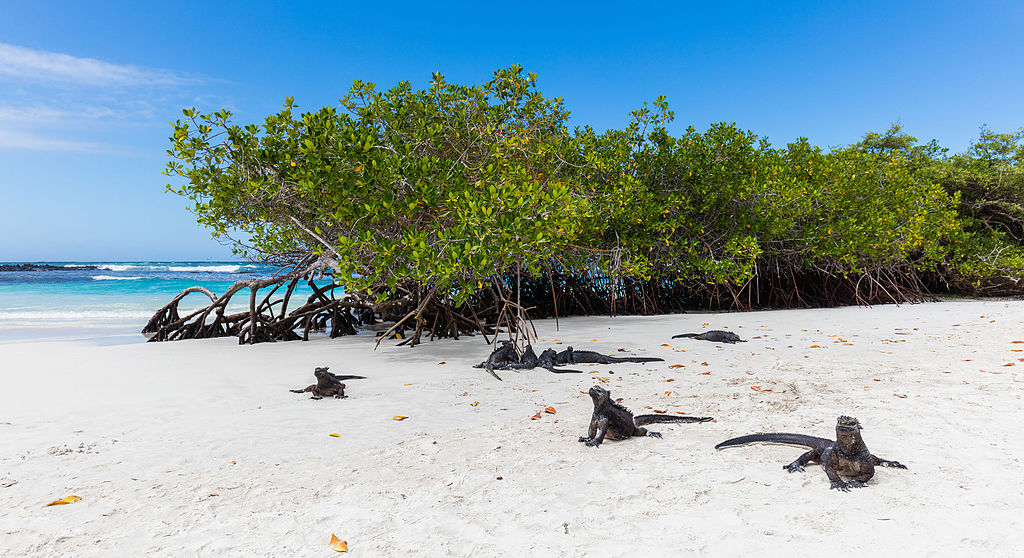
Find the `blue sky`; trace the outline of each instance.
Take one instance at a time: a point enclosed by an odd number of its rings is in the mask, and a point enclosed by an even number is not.
[[[540,89],[548,96],[562,96],[576,123],[602,129],[624,126],[632,109],[663,94],[676,113],[675,132],[728,120],[782,145],[802,135],[821,146],[846,145],[897,120],[921,140],[934,139],[956,151],[965,149],[983,123],[1003,132],[1024,127],[1024,2],[860,2],[486,3],[286,3],[206,2],[4,2],[0,14],[0,261],[180,259],[227,259],[231,253],[196,225],[183,200],[164,191],[167,136],[182,107],[230,108],[241,123],[259,122],[291,95],[305,109],[336,103],[356,78],[386,87],[404,79],[423,86],[435,70],[454,82],[479,83],[495,69],[517,63],[538,74]]]

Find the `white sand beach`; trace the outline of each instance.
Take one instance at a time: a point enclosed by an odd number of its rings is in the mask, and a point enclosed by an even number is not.
[[[578,318],[538,322],[540,345],[665,358],[665,363],[578,366],[585,375],[554,375],[542,370],[501,372],[503,383],[472,367],[490,352],[479,337],[428,342],[413,349],[383,343],[375,353],[372,335],[239,347],[235,339],[103,346],[84,342],[22,341],[0,344],[0,556],[331,556],[330,535],[347,541],[350,556],[686,556],[794,555],[1019,556],[1024,546],[1024,301],[986,300],[909,305],[648,317]],[[844,493],[832,489],[820,466],[792,475],[781,469],[803,451],[790,446],[754,445],[719,451],[712,446],[735,435],[777,430],[833,437],[836,416],[855,415],[873,454],[907,464],[908,470],[880,468],[867,487]],[[716,423],[655,425],[664,437],[608,441],[594,449],[576,441],[587,431],[592,405],[586,389],[601,383],[637,414],[658,410],[716,417]],[[315,365],[368,379],[347,381],[350,398],[317,400],[287,390],[312,384]],[[670,336],[725,328],[750,341],[731,346]],[[83,499],[71,505],[43,507],[71,494]]]

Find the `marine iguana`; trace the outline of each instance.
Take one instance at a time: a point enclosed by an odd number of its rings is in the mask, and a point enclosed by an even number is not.
[[[532,369],[539,366],[548,370],[553,373],[582,373],[582,370],[566,369],[555,369],[557,353],[552,349],[545,349],[538,358],[531,345],[528,345],[518,363],[509,363],[507,368],[514,369]]]
[[[857,488],[866,486],[866,482],[873,477],[875,465],[904,469],[908,468],[896,461],[882,459],[870,453],[860,434],[861,426],[857,419],[847,416],[840,416],[837,421],[836,430],[836,441],[806,435],[785,433],[768,433],[748,435],[730,439],[716,445],[716,449],[731,447],[757,442],[766,442],[801,446],[812,448],[796,460],[783,468],[790,472],[804,471],[804,466],[809,462],[819,462],[831,482],[830,488],[848,492],[851,487]],[[843,481],[840,476],[852,477],[851,481]]]
[[[487,360],[472,367],[486,369],[492,376],[501,381],[501,379],[494,371],[494,369],[509,369],[510,364],[520,362],[519,355],[514,343],[508,340],[500,340],[501,345],[490,354]]]
[[[347,398],[344,392],[346,385],[340,381],[340,378],[349,379],[361,379],[364,377],[358,376],[341,376],[335,375],[327,371],[328,367],[316,367],[314,374],[317,379],[317,383],[298,390],[289,390],[290,392],[297,393],[311,392],[313,395],[311,399],[320,399],[330,396],[336,398]]]
[[[653,423],[683,423],[712,421],[713,417],[694,417],[655,415],[642,415],[634,416],[628,409],[611,399],[609,391],[595,385],[588,391],[594,403],[594,409],[587,436],[580,436],[579,441],[593,447],[599,446],[606,437],[614,440],[627,438],[633,436],[648,436],[662,438],[661,433],[647,430],[642,426]]]
[[[742,340],[736,333],[719,330],[712,330],[702,333],[688,333],[672,336],[672,339],[681,338],[693,338],[697,340],[706,340],[714,342],[728,343],[747,342],[746,340]]]
[[[583,350],[579,351],[574,350],[571,345],[565,350],[556,354],[556,364],[578,364],[585,363],[608,364],[627,362],[641,363],[659,361],[664,361],[664,359],[655,357],[618,357],[605,355],[594,351]]]

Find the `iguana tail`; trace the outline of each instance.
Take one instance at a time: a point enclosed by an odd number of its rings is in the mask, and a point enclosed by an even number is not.
[[[649,414],[634,416],[634,422],[637,427],[643,426],[647,424],[658,423],[682,423],[707,422],[715,420],[711,417],[671,416],[672,415],[658,415]]]
[[[716,445],[715,448],[719,449],[759,442],[783,444],[800,446],[815,449],[832,443],[832,441],[827,439],[799,434],[785,433],[764,433],[741,436],[724,441]]]
[[[500,381],[503,381],[494,371],[493,367],[490,362],[486,362],[484,367],[488,373],[494,377],[496,379]]]
[[[607,357],[614,362],[623,362],[644,363],[649,362],[664,361],[664,359],[656,357]]]
[[[551,367],[544,366],[544,368],[553,373],[584,373],[580,370],[570,369],[558,369]]]
[[[693,333],[683,333],[685,334],[681,334],[672,336],[672,339],[679,338],[693,338],[703,334]]]
[[[343,375],[335,374],[331,373],[331,376],[338,380],[364,379],[367,377],[356,375]]]

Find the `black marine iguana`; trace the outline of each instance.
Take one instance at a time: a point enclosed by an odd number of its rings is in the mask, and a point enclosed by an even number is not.
[[[634,416],[628,409],[611,399],[609,391],[595,385],[588,391],[594,403],[594,409],[587,436],[580,436],[579,441],[593,447],[599,446],[605,438],[616,440],[636,436],[662,437],[660,433],[643,428],[644,425],[654,423],[683,423],[712,421],[713,417],[694,417],[655,415],[642,415]]]
[[[769,433],[748,435],[730,439],[716,445],[716,449],[737,446],[755,442],[766,442],[801,446],[812,448],[796,460],[782,467],[790,472],[803,471],[806,464],[813,461],[820,463],[831,482],[830,488],[848,492],[851,487],[856,488],[866,486],[866,482],[873,477],[875,465],[904,469],[908,468],[898,462],[882,459],[870,453],[860,434],[861,426],[857,419],[847,416],[840,416],[837,421],[836,430],[836,441],[806,435],[785,433]],[[851,481],[843,481],[839,476],[853,477]]]
[[[514,363],[519,363],[520,359],[515,344],[508,340],[500,340],[501,345],[494,350],[489,356],[487,360],[472,367],[486,369],[492,376],[501,381],[501,378],[494,372],[495,368],[500,370],[509,369],[510,365]]]
[[[344,393],[346,386],[341,380],[348,379],[366,379],[362,376],[352,375],[336,375],[328,372],[328,367],[316,367],[314,374],[318,382],[303,389],[289,390],[294,393],[299,393],[310,392],[314,395],[310,399],[321,399],[325,397],[331,396],[335,398],[344,398],[348,397]]]
[[[693,338],[697,340],[706,340],[714,342],[729,343],[746,342],[746,340],[742,340],[736,333],[719,330],[712,330],[702,333],[688,333],[672,336],[672,339],[681,338]]]
[[[532,345],[528,345],[521,358],[519,363],[511,363],[507,366],[511,369],[532,369],[539,366],[548,370],[553,373],[582,373],[582,370],[566,369],[556,369],[557,353],[552,349],[545,349],[538,358],[533,349]]]
[[[556,364],[580,364],[584,363],[607,364],[626,362],[644,363],[647,362],[664,361],[664,359],[656,357],[619,357],[606,355],[593,351],[584,350],[578,351],[574,350],[571,345],[564,351],[557,353]]]

